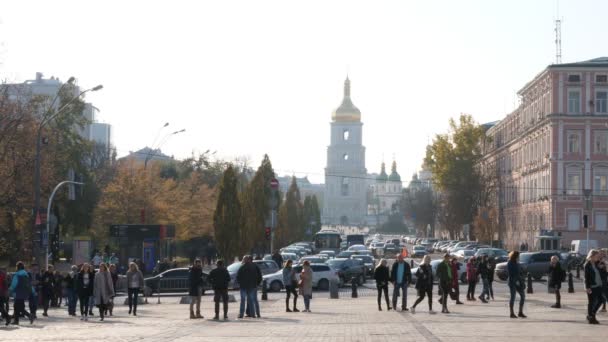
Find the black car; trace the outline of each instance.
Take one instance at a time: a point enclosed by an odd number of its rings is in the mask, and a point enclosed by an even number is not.
[[[356,281],[358,285],[363,285],[365,282],[365,272],[366,268],[362,260],[356,259],[350,259],[337,258],[327,261],[327,263],[333,270],[337,271],[342,284],[352,281]]]
[[[153,277],[147,278],[144,279],[144,296],[150,296],[155,293],[180,293],[189,291],[189,268],[174,268],[161,273]],[[209,274],[203,272],[202,276],[203,280],[203,285],[201,289],[201,294],[204,294],[207,290],[211,290],[211,286],[207,280]]]

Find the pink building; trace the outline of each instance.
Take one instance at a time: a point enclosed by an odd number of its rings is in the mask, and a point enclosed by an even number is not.
[[[569,246],[572,239],[586,239],[586,231],[583,227],[584,216],[587,217],[591,239],[597,240],[602,247],[608,246],[608,56],[583,62],[551,65],[537,75],[518,92],[521,103],[515,111],[488,129],[487,134],[491,139],[484,149],[484,164],[493,166],[498,175],[499,185],[497,200],[502,239],[509,248],[516,247],[526,241],[530,247],[541,248],[538,236],[546,232],[561,237],[561,246]],[[585,193],[589,194],[591,205],[585,206]]]

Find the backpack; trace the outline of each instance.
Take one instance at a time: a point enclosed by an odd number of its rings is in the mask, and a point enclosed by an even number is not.
[[[21,297],[28,297],[31,291],[31,280],[29,275],[14,275],[18,277],[18,282],[15,291],[16,296],[17,294]]]

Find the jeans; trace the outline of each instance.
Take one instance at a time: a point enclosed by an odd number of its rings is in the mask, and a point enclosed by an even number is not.
[[[137,313],[138,298],[139,292],[139,288],[128,288],[128,298],[129,312],[133,311],[133,313]]]
[[[384,284],[382,285],[377,285],[377,289],[378,293],[377,298],[378,306],[381,307],[382,292],[383,293],[384,293],[385,300],[387,305],[387,308],[390,308],[390,304],[388,294],[388,284]]]
[[[67,289],[67,293],[68,313],[71,315],[75,315],[78,298],[74,289]]]
[[[524,304],[525,300],[525,292],[523,288],[512,285],[509,286],[510,292],[510,300],[509,302],[510,308],[513,308],[515,301],[516,293],[518,293],[520,297],[519,310],[522,311],[523,309]]]
[[[224,318],[225,317],[227,317],[228,307],[228,290],[226,289],[214,289],[215,314],[216,317],[219,317],[220,301],[223,305]]]
[[[442,305],[442,312],[447,311],[447,303],[451,287],[448,285],[440,285],[442,284],[439,285],[441,293],[441,297],[440,301]]]
[[[289,303],[290,297],[293,293],[293,306],[295,310],[297,307],[297,302],[298,294],[296,288],[296,286],[285,286],[286,292],[286,307],[289,308]]]
[[[257,296],[257,288],[253,288],[255,289],[252,289],[252,295],[253,307],[252,311],[255,310],[255,315],[258,317],[260,317],[260,308]]]
[[[241,300],[240,304],[239,317],[241,317],[242,318],[245,312],[245,305],[247,302],[250,311],[254,308],[254,301],[257,301],[257,289],[253,288],[249,289],[240,288],[240,296]],[[251,312],[247,313],[251,314]]]
[[[402,293],[402,310],[405,310],[407,307],[407,291],[408,285],[407,283],[403,283],[401,284],[395,283],[394,286],[393,294],[392,298],[393,306],[396,310],[397,306],[397,299],[401,290]]]
[[[469,281],[468,285],[467,298],[468,299],[474,299],[475,295],[476,281]]]
[[[488,299],[490,298],[489,282],[487,278],[482,278],[483,289],[480,295],[481,298]]]
[[[309,295],[303,295],[304,300],[305,310],[310,310],[310,304],[311,296]]]
[[[89,310],[90,312],[89,299],[90,299],[88,295],[83,295],[85,296],[79,296],[80,306],[80,310],[81,316],[88,316]]]
[[[595,317],[597,312],[600,308],[602,304],[603,300],[603,291],[601,287],[596,287],[591,289],[592,293],[591,294],[587,294],[588,298],[588,317]]]
[[[6,319],[8,320],[10,316],[9,315],[7,307],[8,301],[8,297],[6,297],[0,296],[0,313],[1,317]]]

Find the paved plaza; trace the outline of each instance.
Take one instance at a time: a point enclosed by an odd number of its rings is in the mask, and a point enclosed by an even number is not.
[[[51,310],[49,319],[42,317],[32,325],[24,321],[20,327],[0,327],[0,341],[176,341],[180,342],[193,341],[233,342],[238,341],[259,342],[282,341],[514,341],[605,341],[608,324],[608,315],[604,313],[597,315],[602,325],[594,326],[588,325],[585,320],[586,298],[580,282],[576,283],[576,294],[563,293],[563,309],[550,309],[554,297],[547,293],[545,283],[534,283],[535,294],[528,295],[526,309],[527,319],[508,319],[508,300],[507,289],[504,283],[495,281],[495,301],[485,304],[478,301],[456,306],[451,303],[449,307],[451,314],[428,314],[426,300],[418,306],[416,314],[396,312],[377,311],[374,285],[370,282],[358,292],[360,298],[352,299],[347,289],[342,289],[340,299],[329,299],[326,292],[315,293],[311,307],[313,313],[285,313],[284,293],[270,293],[268,301],[261,301],[262,319],[237,320],[238,305],[231,303],[228,322],[212,321],[212,296],[205,296],[202,313],[206,319],[192,320],[188,318],[188,305],[179,305],[179,297],[161,297],[161,304],[156,304],[156,298],[149,300],[150,304],[139,306],[138,317],[128,316],[126,307],[118,304],[114,316],[101,323],[97,315],[87,322],[82,322],[77,318],[68,317],[65,308]],[[413,304],[414,290],[410,287],[408,305]],[[440,311],[440,306],[434,297],[434,309]],[[467,292],[461,285],[461,292]]]

